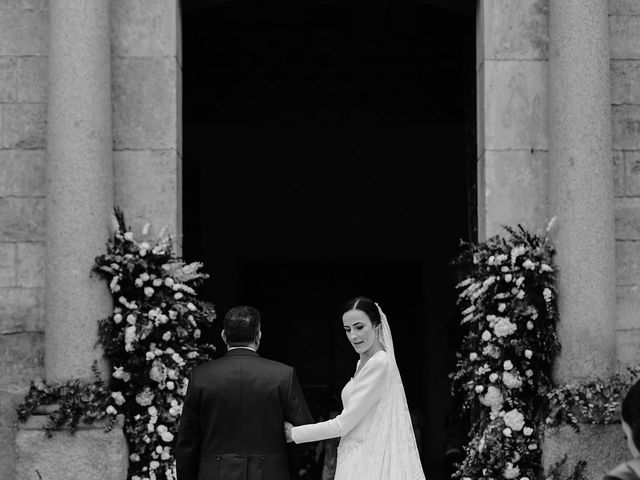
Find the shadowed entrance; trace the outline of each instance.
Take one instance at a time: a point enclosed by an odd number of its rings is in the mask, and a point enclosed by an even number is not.
[[[188,260],[202,260],[212,277],[202,293],[215,303],[221,315],[234,304],[252,304],[264,313],[261,354],[296,366],[315,416],[324,415],[353,370],[357,358],[341,332],[339,309],[351,296],[366,295],[380,302],[390,319],[409,404],[422,418],[423,461],[428,476],[437,475],[442,464],[444,419],[449,403],[447,372],[452,367],[455,336],[449,333],[456,316],[452,274],[446,264],[455,254],[459,240],[474,236],[475,163],[474,122],[474,17],[416,2],[286,1],[271,5],[262,2],[238,0],[184,12],[184,252]]]

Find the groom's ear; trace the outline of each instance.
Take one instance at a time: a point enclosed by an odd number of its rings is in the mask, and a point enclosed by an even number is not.
[[[227,344],[226,334],[225,333],[224,328],[221,332],[221,337],[224,343]]]

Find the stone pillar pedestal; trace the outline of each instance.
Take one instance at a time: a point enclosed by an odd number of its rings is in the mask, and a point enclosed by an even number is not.
[[[28,420],[20,429],[16,444],[17,455],[19,459],[16,472],[16,480],[80,479],[121,480],[126,479],[128,463],[121,461],[127,458],[128,452],[121,421],[110,432],[106,433],[104,423],[89,426],[81,424],[74,434],[65,429],[54,432],[52,438],[46,438],[43,429],[45,418],[36,416]]]
[[[111,312],[111,298],[105,282],[90,273],[95,257],[103,253],[110,230],[113,207],[113,176],[111,102],[111,55],[110,0],[50,0],[49,5],[50,30],[49,47],[49,89],[47,136],[46,286],[45,370],[47,382],[60,382],[72,379],[92,380],[91,363],[102,358],[102,351],[96,348],[97,322]],[[39,424],[44,418],[33,417],[30,423],[20,427],[17,437],[17,479],[37,479],[36,469],[43,479],[72,480],[87,478],[122,480],[126,478],[128,459],[121,425],[108,434],[103,433],[104,427],[83,428],[73,435],[66,431],[54,432],[54,438],[46,438]]]
[[[560,320],[558,327],[562,351],[556,363],[555,378],[561,384],[593,378],[605,378],[614,371],[616,359],[615,239],[614,234],[613,185],[609,48],[609,30],[607,2],[602,0],[550,0],[549,18],[550,38],[549,54],[550,120],[550,184],[551,212],[558,217],[553,235],[557,250],[557,262],[559,270],[559,302]],[[588,461],[587,478],[601,478],[622,456],[615,453],[623,444],[619,425],[604,427],[583,425],[581,433],[575,434],[568,428],[548,430],[544,444],[546,467],[555,459],[568,455],[570,468],[579,460]]]

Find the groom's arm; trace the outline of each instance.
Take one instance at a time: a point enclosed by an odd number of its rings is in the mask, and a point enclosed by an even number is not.
[[[190,376],[179,425],[175,452],[177,473],[177,480],[197,480],[200,460],[201,433],[200,426],[200,414],[193,372]]]
[[[286,408],[285,415],[285,420],[286,420],[295,426],[308,424],[314,422],[310,412],[299,382],[294,368],[291,368],[289,380],[289,385]]]

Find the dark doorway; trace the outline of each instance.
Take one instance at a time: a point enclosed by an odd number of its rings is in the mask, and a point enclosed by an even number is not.
[[[184,256],[189,260],[202,260],[211,276],[201,294],[214,303],[221,316],[233,305],[251,304],[263,312],[263,355],[296,366],[315,416],[323,416],[353,370],[357,358],[342,334],[339,309],[352,296],[365,295],[379,301],[389,317],[409,404],[422,418],[422,451],[427,477],[438,477],[442,469],[444,420],[449,404],[448,371],[453,367],[456,315],[453,272],[447,264],[455,255],[459,241],[475,238],[475,26],[473,14],[435,6],[425,1],[387,0],[206,1],[183,11],[184,95]],[[220,321],[212,336],[219,346]]]

